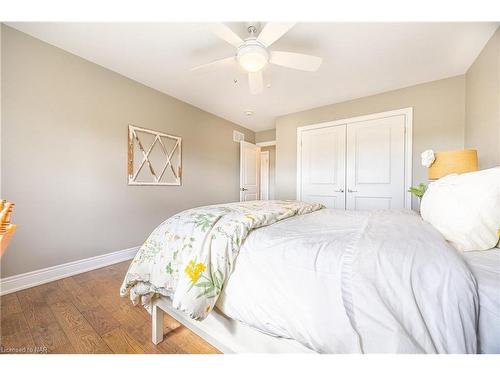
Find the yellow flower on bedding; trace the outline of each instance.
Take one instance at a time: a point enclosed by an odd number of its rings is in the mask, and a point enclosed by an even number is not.
[[[184,271],[186,274],[191,280],[193,284],[197,282],[202,272],[205,271],[206,267],[203,263],[197,263],[193,260],[191,260],[186,267]]]

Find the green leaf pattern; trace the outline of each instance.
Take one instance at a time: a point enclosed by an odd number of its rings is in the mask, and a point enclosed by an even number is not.
[[[134,304],[141,302],[149,309],[152,296],[162,294],[172,298],[174,307],[186,312],[194,319],[203,320],[213,308],[231,271],[241,245],[252,230],[265,226],[296,215],[306,214],[321,209],[323,205],[292,201],[250,201],[208,206],[187,210],[173,216],[158,226],[141,247],[131,265],[120,290],[122,296],[129,295]]]

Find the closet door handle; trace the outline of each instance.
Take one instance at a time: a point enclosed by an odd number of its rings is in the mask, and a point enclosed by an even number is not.
[[[344,191],[344,189],[342,188],[338,190],[333,191],[339,193],[343,193]]]
[[[351,193],[356,193],[357,191],[358,190],[354,190],[348,189],[348,192]]]

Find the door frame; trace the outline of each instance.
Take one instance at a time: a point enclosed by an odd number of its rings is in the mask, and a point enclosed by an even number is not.
[[[412,185],[412,165],[413,159],[412,155],[413,133],[413,106],[401,109],[382,112],[366,115],[319,123],[297,127],[297,158],[296,166],[297,170],[296,183],[296,196],[297,200],[301,200],[302,193],[301,189],[302,183],[302,163],[301,159],[302,149],[302,133],[310,130],[336,126],[347,125],[359,122],[403,115],[405,116],[405,148],[404,173],[405,179],[404,183],[405,189],[405,197],[404,206],[408,209],[412,209],[412,195],[407,191]]]
[[[259,195],[260,200],[269,200],[270,198],[270,151],[260,151],[260,197]],[[267,197],[262,197],[263,189],[262,190],[264,178],[263,180],[263,174],[267,176],[266,181],[267,181],[266,185],[266,189]],[[263,170],[262,165],[263,155],[267,155],[267,168]]]

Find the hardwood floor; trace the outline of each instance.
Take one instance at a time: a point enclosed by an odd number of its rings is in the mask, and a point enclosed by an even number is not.
[[[166,314],[165,323],[166,336],[163,342],[155,346],[151,341],[151,317],[143,307],[133,306],[128,298],[120,298],[119,288],[130,262],[128,261],[88,272],[3,296],[0,301],[1,310],[0,353],[176,353],[211,354],[219,351]]]

